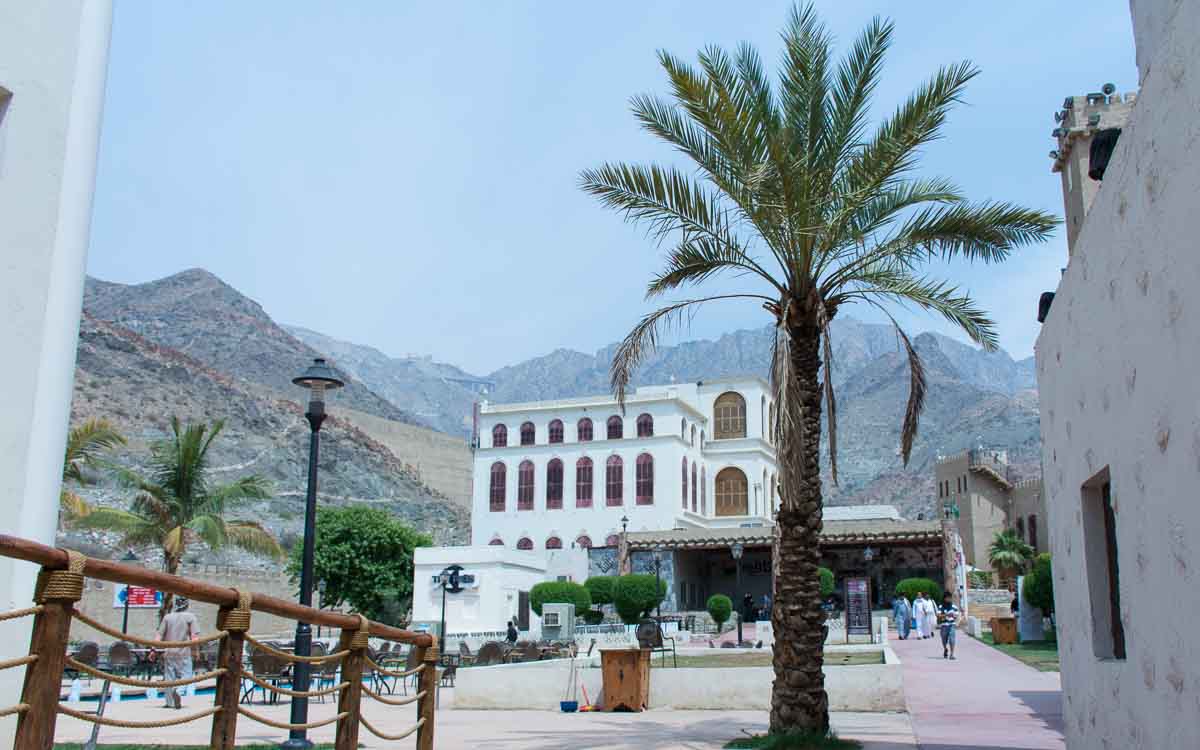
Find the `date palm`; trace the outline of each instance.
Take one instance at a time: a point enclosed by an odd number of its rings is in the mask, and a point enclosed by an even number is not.
[[[201,541],[214,550],[230,545],[255,553],[280,558],[284,553],[275,538],[257,522],[225,520],[226,513],[245,501],[270,498],[270,487],[266,480],[257,476],[244,477],[227,484],[214,484],[209,481],[208,453],[213,443],[223,430],[224,422],[219,420],[211,424],[182,424],[177,417],[171,417],[171,436],[152,445],[148,472],[144,475],[125,469],[117,470],[121,480],[136,492],[129,510],[92,506],[79,518],[76,525],[123,533],[122,545],[132,547],[155,545],[161,549],[166,573],[176,574],[189,544]],[[171,597],[169,593],[164,596],[160,614],[170,611]]]
[[[783,34],[784,47],[777,82],[773,85],[756,50],[744,44],[731,54],[712,46],[698,54],[698,69],[663,51],[658,54],[670,84],[671,100],[645,94],[631,100],[639,124],[693,162],[694,171],[669,166],[610,163],[581,173],[581,187],[669,246],[664,269],[649,282],[647,297],[653,298],[730,275],[739,277],[737,289],[676,300],[642,318],[617,349],[611,368],[612,387],[622,401],[631,376],[665,330],[682,323],[703,303],[736,300],[759,303],[777,326],[770,373],[782,417],[775,429],[782,472],[776,588],[772,732],[828,730],[828,703],[822,676],[823,647],[818,568],[822,507],[820,467],[821,416],[826,411],[832,479],[837,482],[836,405],[831,377],[830,323],[844,306],[860,303],[879,309],[891,319],[889,304],[912,305],[942,315],[988,351],[997,347],[995,325],[966,292],[921,270],[937,260],[1003,261],[1016,248],[1046,239],[1058,222],[1053,216],[1001,201],[969,202],[949,178],[916,176],[920,148],[938,138],[948,112],[978,71],[969,61],[943,67],[872,130],[868,110],[892,35],[891,22],[873,19],[840,62],[832,60],[830,36],[810,5],[794,8]],[[926,393],[922,363],[906,334],[895,326],[911,370],[911,391],[902,425],[900,450],[907,465]]]
[[[112,424],[103,419],[90,419],[68,431],[62,477],[63,484],[60,494],[60,512],[68,520],[77,519],[88,512],[89,506],[79,495],[68,487],[69,482],[82,486],[90,483],[90,479],[84,471],[85,467],[96,469],[102,464],[101,456],[115,447],[126,444],[126,440]]]
[[[1007,580],[1012,578],[1015,572],[1023,569],[1028,561],[1035,556],[1035,549],[1018,536],[1015,531],[1010,529],[996,532],[988,550],[989,561],[993,568],[1000,574],[1002,579]]]

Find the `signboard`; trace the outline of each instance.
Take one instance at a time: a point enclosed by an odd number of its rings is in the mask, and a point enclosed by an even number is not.
[[[870,588],[870,581],[866,578],[850,578],[845,580],[846,602],[845,614],[847,638],[851,635],[872,635]]]
[[[114,586],[114,597],[113,608],[124,609],[126,597],[128,591],[129,608],[159,608],[162,603],[162,593],[151,588],[136,586]]]

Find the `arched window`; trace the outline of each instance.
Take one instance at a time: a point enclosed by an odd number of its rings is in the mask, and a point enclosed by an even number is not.
[[[697,483],[697,467],[694,462],[691,467],[691,489],[692,495],[691,499],[693,511],[696,511],[697,507],[698,481]]]
[[[536,432],[535,427],[532,422],[524,422],[520,428],[520,444],[523,446],[527,446],[534,445]]]
[[[714,439],[721,439],[742,438],[746,437],[746,404],[744,399],[740,394],[733,392],[727,392],[718,397],[714,404]]]
[[[766,496],[768,484],[768,475],[765,468],[762,474],[762,482],[755,490],[755,514],[768,515],[765,508]]]
[[[688,506],[688,461],[685,456],[682,460],[682,477],[681,481],[682,493],[682,507],[686,510]]]
[[[593,504],[593,463],[590,458],[582,457],[576,462],[576,508],[590,508]]]
[[[489,546],[503,546],[504,542],[501,538],[497,536],[492,538],[489,542]]]
[[[491,467],[490,474],[489,503],[490,511],[497,512],[503,512],[505,509],[506,491],[506,466],[501,462],[494,462]]]
[[[1029,538],[1028,542],[1036,551],[1038,546],[1038,538],[1037,515],[1030,515],[1028,519],[1028,530]]]
[[[591,418],[581,418],[577,424],[577,442],[589,442],[593,440],[593,424]]]
[[[768,427],[769,431],[767,437],[768,441],[774,443],[777,430],[776,415],[776,408],[773,402],[769,407],[769,414]]]
[[[1024,541],[1025,539],[1025,522],[1023,517],[1017,517],[1015,524],[1015,532],[1018,538]]]
[[[654,469],[652,456],[646,452],[637,457],[635,466],[636,496],[636,505],[652,505],[654,501]]]
[[[533,510],[534,504],[533,500],[534,496],[534,466],[531,461],[525,460],[519,464],[517,510]]]
[[[767,432],[766,420],[767,414],[767,409],[765,396],[760,397],[760,420],[761,436],[765,439]]]
[[[720,471],[716,477],[716,492],[715,515],[722,516],[748,515],[748,482],[744,473],[740,469],[729,467]]]
[[[556,536],[552,536],[547,539],[545,545],[546,549],[562,549],[562,542],[560,538]]]
[[[607,421],[607,439],[611,440],[623,438],[623,421],[621,417],[617,415],[612,415]]]
[[[770,492],[771,508],[772,514],[776,508],[777,477],[777,475],[773,473],[771,476],[770,486],[771,488]]]
[[[613,455],[608,458],[606,464],[606,506],[619,506],[623,504],[623,461],[619,456]]]
[[[562,421],[558,419],[553,419],[548,426],[548,442],[554,444],[563,443],[564,437],[564,430]]]
[[[687,441],[687,428],[686,419],[682,417],[681,422],[681,440]]]
[[[619,546],[619,535],[615,533],[609,535],[606,537],[605,546],[611,547],[615,547]]]
[[[654,433],[653,428],[653,417],[647,413],[643,413],[637,418],[636,423],[637,436],[640,438],[652,437]]]
[[[531,539],[527,537],[521,537],[517,543],[517,550],[532,550],[534,547],[533,543]]]
[[[493,427],[492,434],[492,447],[496,448],[507,447],[507,427],[503,424],[498,424]]]
[[[562,461],[556,458],[550,461],[547,465],[546,494],[546,509],[561,509],[563,505],[563,477],[564,471]]]
[[[575,545],[583,549],[591,549],[593,545],[591,538],[587,534],[578,536],[575,542]]]
[[[707,511],[706,501],[707,503],[706,482],[706,467],[701,466],[701,484],[700,507],[700,513],[704,516]]]
[[[696,447],[696,428],[694,424],[691,429],[690,439],[690,443],[691,447]]]
[[[701,430],[700,437],[700,448],[703,449],[705,444],[706,438],[705,430]]]

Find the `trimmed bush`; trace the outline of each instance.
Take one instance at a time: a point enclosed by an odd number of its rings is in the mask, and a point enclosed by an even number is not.
[[[819,567],[818,571],[820,582],[820,594],[822,598],[829,596],[835,591],[835,579],[832,571],[823,567]]]
[[[706,609],[715,622],[719,630],[722,625],[732,616],[733,606],[731,599],[727,596],[722,594],[715,594],[708,599],[706,603]]]
[[[530,589],[530,608],[540,617],[542,613],[543,605],[547,603],[571,603],[575,605],[577,615],[590,609],[592,604],[591,595],[583,585],[567,581],[548,581],[536,584]]]
[[[587,625],[600,625],[604,618],[604,614],[602,611],[593,609],[588,609],[579,614]]]
[[[615,576],[594,576],[587,579],[584,583],[590,594],[594,605],[600,606],[608,604],[613,604],[614,600],[613,592],[617,577]]]
[[[895,589],[896,593],[903,596],[911,602],[915,600],[918,593],[923,592],[936,603],[940,604],[943,594],[943,589],[941,585],[928,578],[908,578],[897,582]]]
[[[625,624],[636,624],[644,618],[649,616],[656,606],[665,598],[667,589],[665,581],[659,581],[656,591],[655,576],[648,574],[632,574],[618,577],[613,590],[614,603],[617,613]]]
[[[993,580],[991,571],[975,570],[969,572],[967,577],[969,588],[976,589],[988,589],[992,587]]]
[[[1022,589],[1022,593],[1028,602],[1042,611],[1044,615],[1048,615],[1054,611],[1053,580],[1051,566],[1051,555],[1047,553],[1042,553],[1035,559],[1032,571],[1024,577]]]

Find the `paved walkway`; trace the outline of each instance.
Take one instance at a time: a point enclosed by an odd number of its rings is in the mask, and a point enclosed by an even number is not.
[[[893,639],[890,643],[903,663],[906,700],[919,746],[923,750],[1060,750],[1064,748],[1060,674],[1055,672],[1040,672],[959,631],[956,661],[943,660],[940,639],[918,640],[914,636],[904,641]]]

